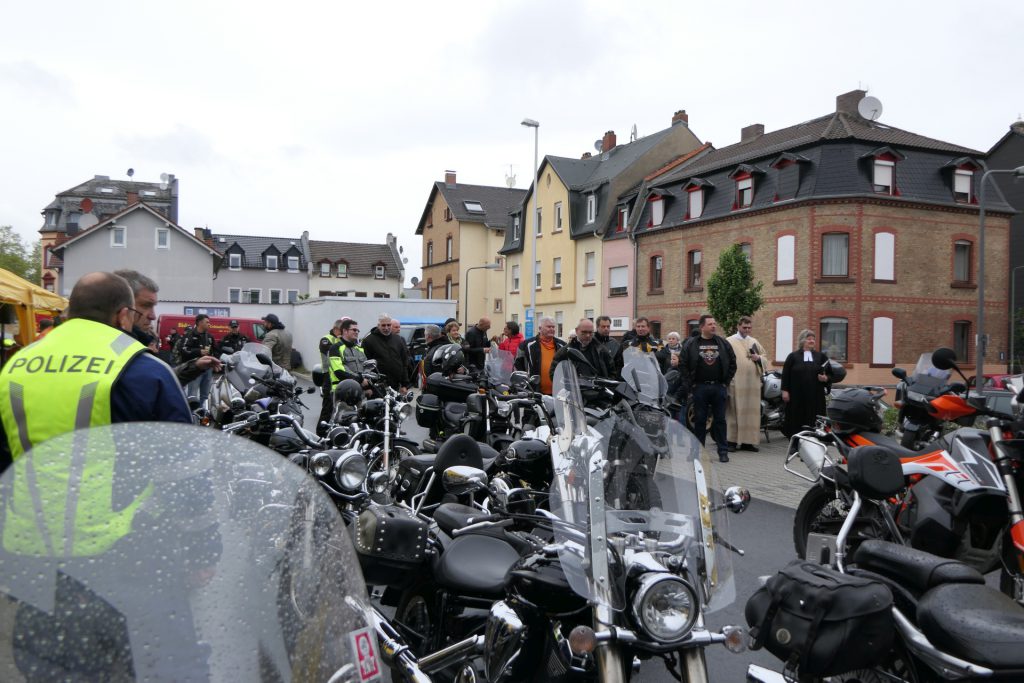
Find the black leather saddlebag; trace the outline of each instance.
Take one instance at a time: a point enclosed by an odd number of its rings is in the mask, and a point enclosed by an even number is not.
[[[871,667],[883,661],[889,652],[895,633],[891,612],[893,599],[889,588],[876,581],[840,573],[827,567],[798,559],[776,574],[748,600],[745,610],[754,649],[765,648],[789,666],[796,667],[802,676],[827,676]]]
[[[426,551],[428,523],[406,507],[395,505],[372,505],[361,512],[353,529],[354,543],[366,583],[372,585],[382,585],[400,588],[412,582],[418,576],[418,571],[426,561]]]

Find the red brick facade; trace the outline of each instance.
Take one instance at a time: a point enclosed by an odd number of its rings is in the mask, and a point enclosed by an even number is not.
[[[720,252],[734,243],[750,243],[756,279],[763,282],[764,307],[754,315],[754,334],[766,347],[769,357],[781,365],[776,349],[776,318],[786,315],[793,317],[793,340],[804,327],[819,333],[821,319],[831,317],[847,320],[848,383],[892,384],[891,366],[912,367],[919,354],[943,346],[955,348],[954,323],[969,324],[969,343],[965,372],[973,367],[977,303],[978,217],[977,209],[942,208],[881,200],[852,199],[808,202],[788,207],[749,212],[666,231],[638,234],[638,313],[661,323],[661,331],[686,330],[686,322],[706,312],[707,282],[717,267]],[[994,373],[1004,368],[1007,349],[1009,222],[1005,215],[988,215],[986,222],[986,326],[990,339],[985,369]],[[848,261],[846,277],[822,277],[822,239],[828,233],[848,233]],[[875,273],[876,233],[894,234],[894,280],[878,280]],[[795,236],[795,281],[777,282],[778,237],[786,234]],[[891,363],[873,363],[875,318],[892,318]],[[954,244],[958,239],[971,245],[970,281],[954,282]],[[687,254],[696,247],[702,250],[702,289],[689,291]],[[663,293],[648,292],[650,256],[663,254]]]

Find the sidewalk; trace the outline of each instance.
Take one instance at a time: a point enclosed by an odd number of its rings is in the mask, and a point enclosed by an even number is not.
[[[753,501],[766,501],[795,509],[811,484],[783,470],[789,440],[777,431],[769,431],[770,442],[765,442],[763,431],[761,435],[760,452],[738,451],[729,454],[730,462],[720,464],[709,434],[707,441],[710,448],[707,457],[713,465],[720,484],[724,487],[735,485],[745,486],[750,492]],[[796,463],[797,469],[801,467],[801,463]]]

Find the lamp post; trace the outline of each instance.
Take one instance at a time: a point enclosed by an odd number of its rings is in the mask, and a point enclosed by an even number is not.
[[[992,174],[1002,174],[1013,175],[1018,178],[1024,177],[1024,165],[1013,169],[991,169],[984,172],[979,185],[979,272],[977,312],[977,329],[975,383],[975,388],[980,389],[984,384],[984,354],[986,350],[986,339],[984,331],[985,256],[985,192],[986,182]]]
[[[1015,338],[1016,334],[1015,323],[1015,286],[1016,272],[1024,267],[1024,264],[1013,268],[1011,272],[1011,283],[1010,338],[1010,363],[1009,368],[1010,374],[1014,374],[1015,362]]]
[[[483,265],[468,267],[465,272],[465,283],[466,281],[465,293],[466,297],[465,320],[467,328],[471,324],[472,318],[469,314],[469,296],[468,292],[469,284],[469,272],[476,269],[493,270],[499,269],[501,266],[497,262]],[[460,290],[460,298],[462,294]],[[461,291],[463,288],[459,287]]]
[[[532,247],[530,288],[530,306],[526,321],[529,325],[526,337],[532,336],[535,320],[536,286],[537,265],[536,260],[536,242],[537,226],[531,224],[531,241]],[[533,172],[533,190],[532,194],[533,206],[533,222],[537,221],[538,163],[539,139],[539,122],[525,117],[520,124],[534,129],[535,135],[535,148]],[[524,231],[527,222],[522,220]]]

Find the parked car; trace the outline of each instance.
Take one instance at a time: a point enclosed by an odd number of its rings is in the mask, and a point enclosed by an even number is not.
[[[410,377],[416,378],[415,370],[423,356],[423,352],[426,346],[425,339],[425,326],[432,324],[442,328],[444,323],[443,321],[430,321],[408,322],[403,321],[400,334],[406,342],[409,348],[410,358]]]
[[[229,324],[231,320],[237,320],[239,324],[239,332],[244,335],[251,341],[260,341],[267,332],[264,322],[258,319],[219,317],[210,317],[210,332],[218,343],[230,330]],[[168,355],[172,350],[168,342],[168,338],[175,330],[179,336],[183,334],[186,328],[192,326],[195,321],[195,316],[179,315],[160,315],[157,321],[157,330],[160,341],[160,351]]]

